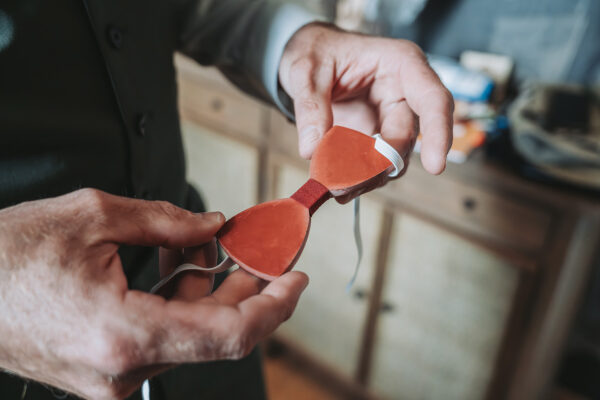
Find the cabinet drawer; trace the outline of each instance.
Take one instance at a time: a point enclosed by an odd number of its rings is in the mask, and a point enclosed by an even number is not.
[[[183,118],[213,129],[249,139],[255,142],[260,140],[265,135],[264,126],[268,111],[266,106],[220,81],[209,80],[203,76],[194,76],[192,72],[186,71],[179,74],[179,100],[180,110]]]
[[[537,252],[543,247],[552,219],[549,210],[527,203],[521,202],[504,193],[496,192],[474,185],[470,185],[454,179],[448,175],[432,176],[417,165],[412,165],[405,176],[381,189],[378,193],[410,210],[415,211],[429,219],[435,219],[471,236],[527,252]]]

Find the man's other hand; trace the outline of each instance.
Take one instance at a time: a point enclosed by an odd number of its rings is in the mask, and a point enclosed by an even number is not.
[[[297,126],[299,134],[299,152],[305,158],[310,158],[320,139],[333,124],[345,126],[370,134],[380,132],[385,139],[396,148],[407,164],[420,127],[423,137],[421,158],[424,168],[433,175],[444,171],[446,159],[452,140],[452,123],[453,99],[429,65],[422,51],[414,43],[404,40],[375,37],[346,32],[318,23],[313,23],[301,28],[289,41],[282,57],[279,70],[279,82],[293,100]]]
[[[210,266],[215,264],[214,236],[225,221],[221,213],[194,214],[165,202],[154,202],[122,198],[91,189],[84,189],[65,196],[20,204],[0,211],[0,367],[25,377],[45,383],[87,398],[101,399],[124,398],[140,386],[143,380],[178,363],[240,358],[248,354],[255,344],[290,316],[309,279],[301,272],[290,272],[267,285],[243,271],[235,271],[212,295],[206,277],[189,274],[179,280],[170,299],[129,289],[117,251],[120,244],[162,247],[161,261],[179,262],[174,255]],[[161,272],[166,273],[173,265],[162,265]]]

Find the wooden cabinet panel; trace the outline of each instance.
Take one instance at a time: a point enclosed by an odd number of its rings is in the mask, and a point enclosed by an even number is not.
[[[313,215],[308,241],[295,269],[306,272],[310,278],[310,283],[304,293],[292,318],[279,328],[278,333],[294,341],[317,359],[333,367],[347,376],[352,376],[357,366],[360,340],[367,313],[367,298],[358,298],[351,294],[357,290],[368,291],[372,278],[378,234],[381,216],[381,206],[365,197],[361,201],[361,225],[364,243],[364,258],[355,284],[350,294],[345,291],[345,287],[351,277],[357,257],[353,237],[353,204],[340,205],[332,199],[327,202]],[[278,173],[277,190],[277,197],[288,197],[306,181],[308,175],[306,171],[289,166],[282,166]]]
[[[184,68],[180,70],[179,81],[179,95],[180,109],[183,119],[190,120],[209,127],[258,142],[266,135],[265,128],[268,111],[267,106],[235,89],[224,82],[225,78],[220,78],[222,82],[208,79],[202,74],[195,73],[199,68],[190,70]]]
[[[187,122],[182,125],[182,129],[187,163],[187,172],[188,180],[200,190],[210,210],[222,211],[226,217],[230,217],[250,206],[256,204],[257,198],[258,153],[256,149],[199,126]]]
[[[540,250],[544,244],[552,221],[550,213],[547,209],[522,203],[513,199],[504,193],[495,193],[484,188],[454,180],[447,176],[438,177],[430,175],[419,166],[413,165],[404,177],[379,190],[379,194],[399,202],[411,210],[420,212],[428,218],[437,219],[456,229],[462,230],[471,236],[523,251],[533,253]]]
[[[374,358],[374,366],[371,383],[373,389],[395,399],[480,399],[484,397],[493,373],[494,366],[519,279],[519,271],[509,264],[464,240],[408,215],[399,215],[394,222],[390,255],[383,298],[387,311],[380,314]]]

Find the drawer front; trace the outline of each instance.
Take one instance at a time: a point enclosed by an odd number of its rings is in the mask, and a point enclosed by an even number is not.
[[[258,143],[266,134],[265,129],[268,107],[251,98],[218,82],[191,76],[191,71],[179,74],[179,98],[180,110],[183,118],[231,135],[239,136]]]
[[[445,175],[437,176],[430,175],[419,166],[413,165],[404,177],[387,185],[377,193],[408,209],[416,212],[428,219],[435,219],[470,236],[531,253],[541,250],[545,242],[552,218],[548,210],[529,204],[522,203],[503,193],[498,193],[473,185],[469,185]]]

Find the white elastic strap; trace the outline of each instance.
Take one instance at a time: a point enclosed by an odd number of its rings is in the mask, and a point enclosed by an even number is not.
[[[150,400],[150,386],[149,381],[147,378],[143,383],[141,389],[142,400]]]
[[[404,163],[399,153],[389,144],[382,138],[380,134],[376,134],[373,136],[375,139],[375,149],[381,154],[387,158],[393,165],[395,169],[392,173],[389,174],[390,177],[397,177],[404,167]]]
[[[346,292],[349,292],[356,280],[358,272],[362,258],[363,252],[363,246],[361,233],[360,228],[360,200],[358,197],[354,199],[353,227],[355,244],[357,251],[357,260],[355,265],[354,272],[350,280],[346,286]]]
[[[346,287],[346,292],[349,292],[356,280],[363,254],[363,246],[360,228],[360,201],[358,197],[354,199],[353,229],[355,245],[357,250],[357,261],[355,265],[354,272]],[[399,153],[389,144],[382,138],[380,134],[375,134],[375,149],[390,161],[394,167],[394,171],[389,174],[390,177],[396,177],[404,169],[404,163]]]
[[[179,266],[172,272],[159,281],[150,291],[151,293],[155,293],[161,288],[165,285],[177,275],[182,272],[187,271],[199,271],[211,273],[216,274],[227,270],[232,267],[235,263],[230,257],[226,257],[221,263],[214,267],[210,268],[203,267],[188,263],[183,264]]]

